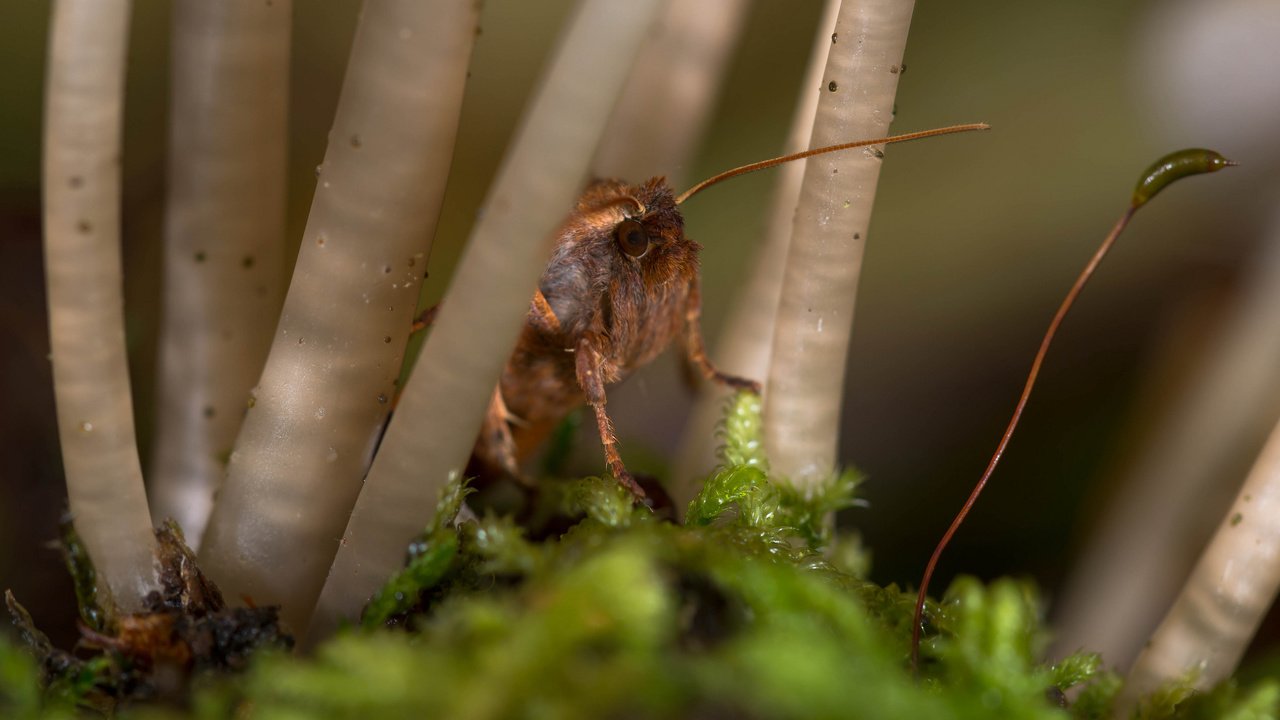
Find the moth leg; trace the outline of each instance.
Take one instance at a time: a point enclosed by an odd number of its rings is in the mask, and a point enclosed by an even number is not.
[[[757,381],[725,373],[716,368],[707,356],[700,325],[701,305],[699,281],[695,278],[691,283],[686,310],[686,321],[685,350],[688,361],[709,380],[734,389],[746,390],[758,395],[761,391],[761,384]]]
[[[506,406],[499,387],[496,386],[483,421],[479,445],[486,460],[492,463],[523,484],[530,484],[530,480],[522,475],[519,471],[516,448],[511,429],[508,423],[513,417]]]
[[[528,320],[537,328],[545,333],[558,335],[562,332],[561,325],[558,319],[542,291],[537,289],[531,302],[531,307]]]
[[[415,321],[411,327],[411,334],[422,331],[431,326],[438,315],[440,308],[440,304],[438,303],[423,311]]]
[[[578,344],[575,354],[577,380],[594,412],[608,468],[618,482],[628,489],[638,500],[644,501],[647,497],[645,492],[626,469],[617,448],[617,441],[611,421],[606,413],[605,374],[607,370],[600,354],[592,340],[594,336],[589,334]]]

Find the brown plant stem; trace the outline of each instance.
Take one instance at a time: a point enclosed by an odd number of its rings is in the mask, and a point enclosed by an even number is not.
[[[976,502],[1003,455],[1024,411],[1048,350],[1059,327],[1081,291],[1131,219],[1137,208],[1131,205],[1121,216],[1079,275],[1056,312],[1047,329],[1032,363],[1026,382],[1009,422],[986,468],[962,507],[933,551],[923,575],[914,610],[911,640],[911,663],[913,668],[918,668],[922,618],[929,584],[942,553]]]

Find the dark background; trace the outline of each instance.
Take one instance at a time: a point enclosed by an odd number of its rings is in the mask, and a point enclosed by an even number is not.
[[[988,134],[889,148],[864,265],[846,393],[842,459],[866,471],[868,508],[846,513],[841,523],[859,529],[875,553],[874,579],[914,584],[933,544],[981,471],[1008,417],[1041,334],[1062,295],[1128,199],[1139,170],[1168,149],[1208,144],[1250,167],[1177,186],[1139,217],[1061,332],[1019,433],[990,489],[943,564],[936,590],[954,573],[1030,575],[1052,595],[1113,481],[1127,444],[1142,435],[1142,420],[1176,388],[1181,359],[1199,323],[1209,326],[1266,229],[1258,198],[1274,186],[1275,151],[1236,126],[1258,120],[1256,107],[1225,107],[1209,122],[1187,119],[1167,97],[1179,71],[1152,54],[1172,4],[1083,0],[1067,3],[919,1],[899,93],[895,132],[980,120],[994,125]],[[0,25],[0,540],[0,587],[10,587],[64,644],[72,633],[69,585],[48,542],[64,500],[53,413],[40,260],[39,156],[47,2],[12,3]],[[543,58],[571,4],[565,0],[487,0],[450,185],[431,263],[428,294],[438,299]],[[166,130],[169,3],[137,0],[131,41],[125,159],[125,239],[128,330],[142,457],[149,453]],[[794,106],[820,3],[756,1],[702,151],[686,175],[693,178],[778,153]],[[301,233],[339,86],[358,3],[296,0],[291,101],[290,239]],[[763,225],[772,178],[758,173],[708,193],[686,207],[688,232],[705,246],[705,325],[713,338]],[[647,392],[659,383],[642,374],[614,409],[625,448],[664,457],[678,439],[678,423],[652,424],[653,408],[683,408],[688,399]],[[1234,82],[1274,95],[1274,74],[1258,73],[1242,46]]]

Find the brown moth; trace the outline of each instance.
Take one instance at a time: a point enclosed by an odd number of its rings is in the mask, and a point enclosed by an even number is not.
[[[592,406],[610,473],[642,501],[646,493],[624,467],[606,408],[606,386],[619,382],[678,340],[690,364],[709,380],[734,388],[760,392],[760,383],[720,372],[706,355],[700,326],[699,245],[685,235],[679,205],[695,193],[729,177],[828,152],[986,128],[977,123],[821,148],[737,168],[707,179],[677,197],[664,177],[633,186],[614,179],[591,183],[559,231],[551,259],[541,277],[517,345],[501,374],[473,452],[472,468],[485,475],[504,474],[520,479],[519,465],[569,412],[584,404]]]
[[[706,356],[700,326],[699,245],[686,236],[673,190],[662,177],[636,186],[613,180],[597,181],[587,188],[559,233],[552,257],[542,275],[519,341],[500,378],[473,453],[475,461],[518,477],[518,464],[569,412],[585,403],[593,408],[609,471],[640,499],[646,495],[623,465],[606,409],[606,386],[620,381],[658,355],[674,341],[681,341],[689,361],[711,381],[759,392],[759,383],[719,372]]]

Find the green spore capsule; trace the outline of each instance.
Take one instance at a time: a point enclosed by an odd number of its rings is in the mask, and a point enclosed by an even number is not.
[[[1134,190],[1131,207],[1136,210],[1170,184],[1184,177],[1196,174],[1214,172],[1237,163],[1227,159],[1215,151],[1199,148],[1189,148],[1165,155],[1150,166],[1144,172]]]

